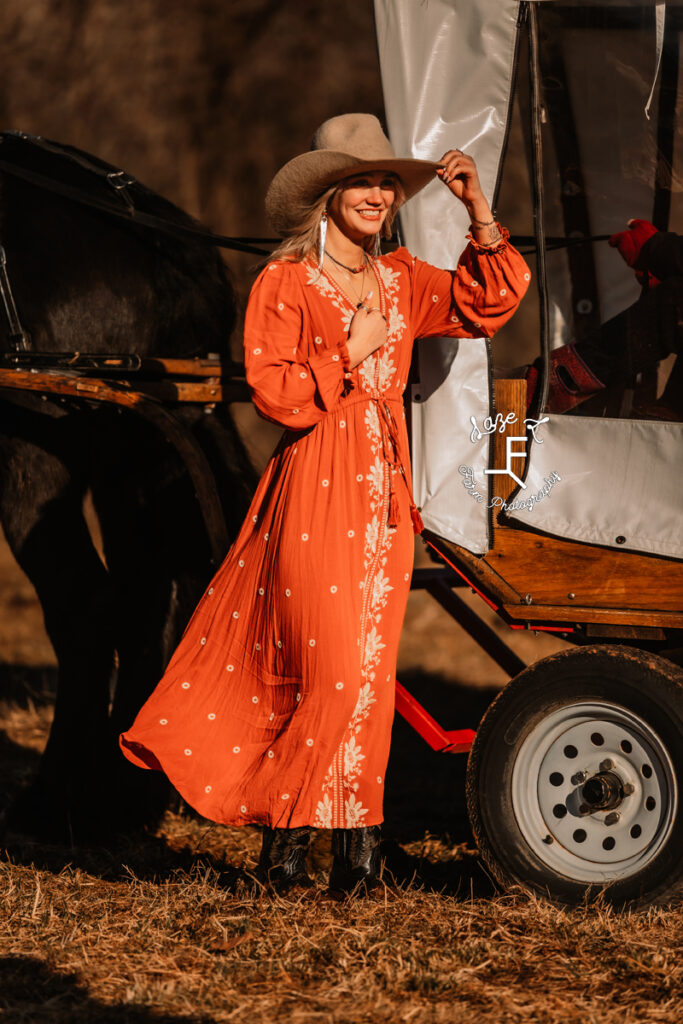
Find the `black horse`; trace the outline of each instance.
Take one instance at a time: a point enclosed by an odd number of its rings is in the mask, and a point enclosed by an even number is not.
[[[118,752],[117,741],[157,681],[212,569],[210,547],[186,466],[156,427],[127,410],[82,400],[4,389],[0,390],[0,520],[13,554],[36,588],[59,666],[54,722],[36,780],[9,812],[9,822],[35,834],[74,841],[149,821],[168,796],[160,780],[130,768]],[[216,248],[181,231],[199,226],[177,207],[86,153],[9,133],[0,141],[0,241],[6,253],[8,274],[21,325],[34,352],[127,353],[178,358],[216,352],[229,363],[229,339],[235,323],[235,298]],[[221,495],[229,537],[234,537],[245,513],[256,478],[227,406],[210,409],[192,406],[176,414],[210,459]],[[84,495],[90,490],[101,529],[105,562],[97,554],[83,512]],[[0,311],[0,354],[20,345],[16,328]],[[178,228],[177,234],[138,225],[135,217],[115,217],[118,206]]]

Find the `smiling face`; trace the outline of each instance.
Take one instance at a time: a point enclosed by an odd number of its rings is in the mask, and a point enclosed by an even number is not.
[[[381,171],[374,171],[355,175],[345,180],[331,201],[328,211],[330,217],[345,236],[357,244],[363,244],[364,240],[379,233],[385,220],[395,201],[396,195],[396,179],[394,175]]]

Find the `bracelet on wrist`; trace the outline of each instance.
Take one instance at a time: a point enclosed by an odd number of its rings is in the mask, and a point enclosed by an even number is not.
[[[492,248],[499,244],[500,242],[505,241],[505,237],[500,229],[496,229],[496,233],[494,238],[490,241],[486,242],[476,239],[476,243],[481,246],[485,248]]]

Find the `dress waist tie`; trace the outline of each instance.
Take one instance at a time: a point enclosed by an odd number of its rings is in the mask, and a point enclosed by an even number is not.
[[[372,392],[371,397],[377,408],[381,434],[384,461],[390,465],[390,487],[388,521],[390,527],[398,526],[400,516],[398,500],[395,489],[395,470],[401,475],[405,483],[409,498],[411,519],[415,533],[420,534],[425,528],[414,500],[411,484],[406,473],[400,454],[400,443],[397,425],[388,403],[383,397],[381,392]]]

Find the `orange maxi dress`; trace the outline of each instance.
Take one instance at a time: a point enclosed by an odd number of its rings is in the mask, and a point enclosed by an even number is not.
[[[255,282],[248,305],[244,338],[247,377],[258,412],[287,428],[264,473],[238,537],[203,596],[160,683],[120,741],[126,757],[141,767],[163,770],[186,801],[205,817],[224,824],[260,823],[274,827],[350,828],[380,824],[393,714],[397,649],[409,588],[413,558],[409,456],[403,401],[414,338],[439,334],[463,338],[490,336],[512,315],[529,283],[528,267],[503,234],[504,241],[490,249],[470,241],[454,271],[442,271],[412,257],[404,247],[374,261],[380,285],[379,303],[389,324],[386,344],[350,370],[345,343],[355,306],[329,276],[308,262],[270,262]]]

